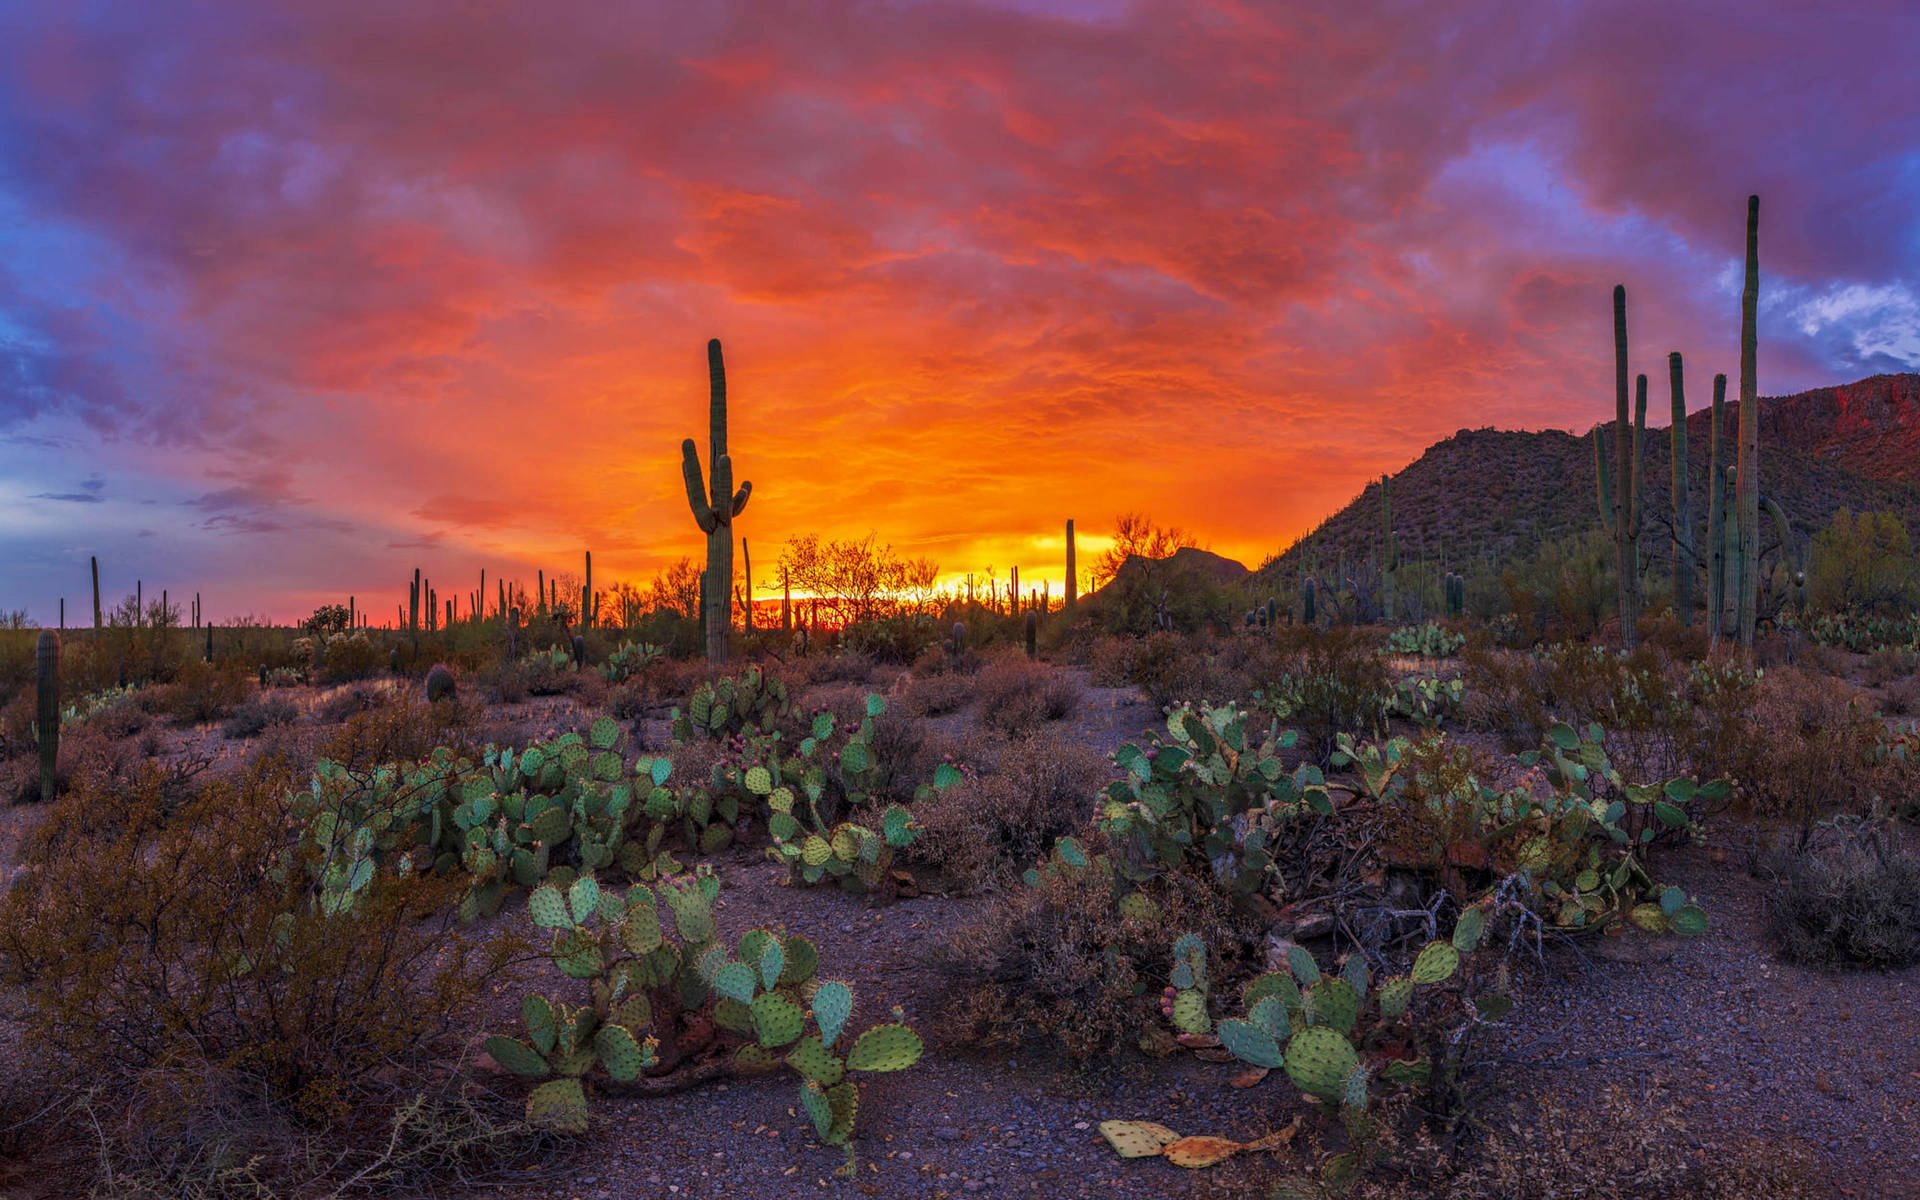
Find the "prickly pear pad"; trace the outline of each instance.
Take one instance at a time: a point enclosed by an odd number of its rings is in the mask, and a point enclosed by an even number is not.
[[[905,1069],[919,1060],[923,1048],[920,1036],[904,1024],[887,1024],[874,1027],[861,1034],[847,1053],[847,1064],[851,1069],[872,1072],[885,1072]]]

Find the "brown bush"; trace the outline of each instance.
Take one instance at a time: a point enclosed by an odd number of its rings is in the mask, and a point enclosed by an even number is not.
[[[1380,652],[1383,640],[1378,630],[1338,626],[1329,628],[1285,627],[1274,631],[1274,674],[1262,682],[1266,708],[1281,714],[1281,723],[1300,730],[1300,744],[1310,757],[1322,762],[1332,753],[1338,734],[1370,735],[1382,732],[1384,699],[1391,693],[1386,664]]]
[[[80,782],[28,841],[24,869],[0,904],[0,978],[17,987],[43,1052],[62,1054],[77,1066],[68,1085],[77,1092],[100,1088],[110,1106],[135,1132],[167,1129],[174,1161],[241,1164],[276,1152],[257,1144],[287,1130],[328,1131],[343,1148],[342,1160],[377,1158],[380,1149],[353,1141],[430,1089],[438,1059],[454,1055],[492,975],[525,948],[509,937],[483,955],[459,933],[453,919],[459,881],[379,870],[352,908],[329,915],[313,902],[305,845],[289,854],[295,780],[273,765],[209,786],[169,818],[164,775],[149,763],[128,788]],[[216,1117],[238,1098],[251,1113],[243,1128]],[[227,1146],[183,1143],[197,1134],[227,1139]]]
[[[1099,687],[1133,687],[1133,664],[1138,651],[1138,639],[1122,636],[1104,636],[1094,639],[1088,652],[1088,664],[1092,683]]]
[[[1157,1001],[1171,964],[1171,944],[1180,933],[1193,932],[1206,940],[1216,985],[1230,974],[1255,943],[1259,930],[1235,920],[1229,900],[1208,880],[1176,872],[1155,880],[1143,889],[1159,906],[1160,920],[1124,919],[1117,910],[1112,883],[1094,869],[1073,875],[1051,874],[1038,886],[1018,886],[1001,895],[988,910],[930,951],[930,961],[952,984],[941,1014],[954,1042],[970,1045],[1037,1045],[1062,1048],[1074,1059],[1108,1054],[1139,1044],[1144,1032],[1162,1027]]]
[[[234,662],[210,664],[198,659],[189,659],[176,673],[172,682],[156,689],[153,702],[157,710],[180,724],[198,724],[219,721],[228,716],[233,708],[248,698],[254,687],[254,682],[240,663]]]
[[[1728,715],[1725,723],[1739,735],[1724,739],[1725,762],[1706,764],[1714,774],[1724,774],[1736,781],[1735,804],[1744,814],[1789,819],[1804,835],[1818,819],[1835,812],[1862,812],[1870,802],[1875,779],[1870,767],[1877,722],[1863,694],[1841,680],[1785,665],[1770,669],[1757,682],[1747,711]]]
[[[1865,680],[1870,686],[1883,687],[1897,681],[1911,682],[1916,668],[1916,654],[1912,650],[1896,647],[1885,647],[1870,654],[1865,661],[1863,670]]]
[[[975,697],[975,686],[972,679],[962,674],[943,672],[922,675],[917,671],[896,700],[903,713],[914,716],[931,717],[958,711],[966,707]]]
[[[1704,1155],[1694,1153],[1698,1140],[1676,1098],[1650,1089],[1636,1093],[1611,1084],[1602,1092],[1576,1100],[1551,1092],[1508,1119],[1490,1121],[1486,1138],[1468,1157],[1448,1159],[1431,1147],[1401,1163],[1400,1179],[1374,1181],[1356,1193],[1361,1200],[1444,1195],[1453,1200],[1545,1200],[1573,1196],[1594,1200],[1810,1200],[1834,1194],[1808,1147],[1777,1137],[1760,1137]]]
[[[475,751],[471,736],[482,710],[479,706],[459,699],[430,706],[418,697],[400,692],[383,696],[370,707],[349,717],[322,747],[321,754],[351,769],[365,769],[385,763],[425,759],[438,746],[449,745],[464,752]]]
[[[1776,885],[1767,891],[1768,930],[1788,961],[1826,967],[1902,968],[1920,961],[1920,859],[1881,847],[1870,848],[1850,841],[1811,852],[1775,852],[1769,864]]]
[[[1081,685],[1075,677],[1060,670],[1014,655],[995,656],[974,679],[974,687],[980,698],[979,719],[984,726],[1012,737],[1031,732],[1050,722],[1066,719],[1078,708],[1082,695]]]
[[[1011,878],[1045,858],[1056,838],[1077,832],[1087,826],[1098,791],[1117,774],[1109,760],[1080,742],[1037,733],[1008,743],[990,772],[970,775],[963,783],[915,803],[913,812],[922,829],[910,852],[914,860],[937,866],[951,892],[979,891],[1010,883]]]

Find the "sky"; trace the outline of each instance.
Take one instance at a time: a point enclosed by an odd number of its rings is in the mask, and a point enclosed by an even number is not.
[[[1685,353],[1695,408],[1717,370],[1736,376],[1746,195],[1762,196],[1759,386],[1763,396],[1920,367],[1920,7],[1906,0],[1849,3],[1359,0],[1298,4],[1141,0],[885,0],[855,3],[409,3],[405,0],[196,3],[0,0],[0,611],[85,610],[94,554],[108,603],[134,586],[202,596],[209,616],[294,618],[351,594],[381,619],[418,566],[437,580],[525,579],[594,558],[596,585],[705,553],[678,473],[681,438],[706,443],[706,339],[726,347],[734,472],[755,486],[739,522],[763,589],[786,538],[874,536],[953,575],[989,570],[1061,586],[1063,522],[1075,518],[1085,565],[1120,512],[1141,511],[1253,566],[1434,441],[1477,426],[1583,429],[1612,414],[1611,287],[1626,285],[1634,369],[1661,381],[1668,350]]]

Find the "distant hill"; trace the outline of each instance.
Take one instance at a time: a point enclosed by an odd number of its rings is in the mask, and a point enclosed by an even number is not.
[[[1486,429],[1462,431],[1430,447],[1390,481],[1393,516],[1403,559],[1425,558],[1458,567],[1476,562],[1498,562],[1529,553],[1535,544],[1599,527],[1592,438],[1559,431],[1525,432]],[[1850,384],[1761,399],[1761,489],[1782,505],[1802,545],[1840,509],[1897,511],[1920,534],[1920,374],[1876,375]],[[1380,488],[1376,481],[1299,543],[1261,567],[1256,586],[1298,579],[1298,558],[1309,544],[1323,573],[1344,555],[1350,564],[1363,564],[1381,536]],[[1670,429],[1648,428],[1645,443],[1647,549],[1656,559],[1666,555],[1664,532],[1671,517]],[[1689,475],[1694,522],[1705,531],[1711,415],[1706,407],[1688,413]],[[1667,410],[1666,380],[1650,379],[1649,426]],[[1727,401],[1725,437],[1730,448],[1738,427],[1738,401]],[[1689,391],[1691,405],[1711,397],[1710,379],[1699,379]]]

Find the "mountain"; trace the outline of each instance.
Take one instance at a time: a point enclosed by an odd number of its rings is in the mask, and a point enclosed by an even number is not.
[[[1524,432],[1487,429],[1461,431],[1431,447],[1389,481],[1394,523],[1403,561],[1424,558],[1455,568],[1527,554],[1536,544],[1599,527],[1592,438],[1559,431]],[[1920,374],[1883,375],[1784,397],[1760,397],[1760,490],[1781,504],[1802,547],[1840,509],[1898,511],[1910,529],[1920,534]],[[1256,585],[1298,581],[1301,554],[1309,554],[1323,575],[1344,558],[1352,572],[1381,544],[1380,484],[1376,481],[1302,540],[1259,568]],[[1644,543],[1652,558],[1665,558],[1672,511],[1670,428],[1648,428],[1645,440]],[[1696,538],[1705,536],[1711,412],[1705,407],[1688,413],[1689,487]],[[1664,380],[1649,379],[1649,424],[1669,409]],[[1725,403],[1725,442],[1730,455],[1738,427],[1738,401]],[[1695,402],[1712,394],[1699,380],[1690,393]],[[1611,448],[1614,421],[1600,426]]]

